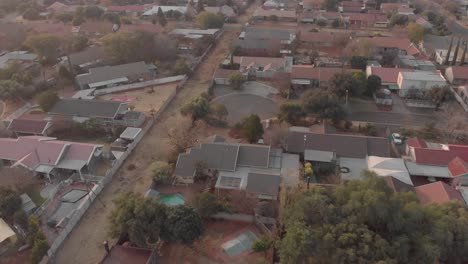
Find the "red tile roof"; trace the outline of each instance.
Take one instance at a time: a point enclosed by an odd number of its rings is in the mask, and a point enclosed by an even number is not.
[[[412,72],[416,71],[414,69],[398,68],[392,68],[376,67],[372,67],[371,70],[371,74],[376,75],[380,77],[382,81],[382,83],[397,83],[398,75],[401,72]]]
[[[445,183],[439,181],[432,183],[428,184],[419,186],[415,188],[416,194],[418,198],[422,204],[429,204],[433,203],[442,204],[449,201],[454,200],[460,200],[464,205],[464,201],[462,196],[457,190]]]
[[[421,139],[417,138],[411,138],[407,140],[406,143],[408,146],[416,148],[427,148],[427,145],[425,141]]]
[[[468,163],[459,157],[457,157],[451,161],[448,166],[450,172],[453,177],[468,175]]]
[[[452,66],[450,67],[452,70],[454,79],[461,79],[468,80],[468,67],[460,66]]]
[[[411,42],[408,38],[396,37],[373,37],[367,39],[372,42],[376,47],[389,48],[397,48],[401,50],[405,50],[409,55],[416,55],[420,53],[418,49]]]
[[[361,11],[362,9],[362,7],[360,6],[343,6],[342,8],[343,12],[355,12],[357,13]]]
[[[358,13],[354,13],[345,15],[349,20],[350,21],[359,21],[369,23],[381,22],[385,22],[389,20],[388,19],[387,16],[382,14]]]
[[[44,133],[44,132],[50,125],[49,121],[37,120],[17,119],[13,119],[10,123],[7,129],[7,130],[20,133],[33,134],[39,135]]]
[[[420,148],[414,148],[415,159],[416,158],[415,162],[419,164],[433,165],[438,166],[446,166],[453,160],[457,157],[461,158],[463,161],[468,162],[468,146],[456,145],[449,145],[449,149],[442,149]]]
[[[236,56],[235,55],[234,60],[235,63],[239,63],[240,65],[241,70],[243,70],[250,67],[264,67],[268,66],[271,68],[278,68],[283,67],[285,63],[285,59],[284,58],[264,57],[254,57],[242,56],[240,57]]]
[[[334,68],[316,67],[305,65],[294,65],[292,68],[291,78],[296,79],[316,79],[322,81],[327,81],[331,79],[335,74],[346,73],[350,73],[360,71],[358,70],[350,69]]]
[[[145,11],[145,6],[141,5],[126,5],[122,6],[111,6],[107,7],[107,11],[114,12],[126,12],[124,11],[131,12],[141,12]]]
[[[362,2],[348,1],[342,1],[341,4],[341,6],[346,7],[344,6],[350,7],[348,6],[357,7],[361,7],[363,6]]]

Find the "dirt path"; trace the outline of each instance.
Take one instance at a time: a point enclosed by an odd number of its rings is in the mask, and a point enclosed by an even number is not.
[[[138,193],[143,193],[149,187],[151,179],[146,170],[149,164],[153,161],[159,159],[165,160],[168,148],[167,140],[167,130],[178,125],[178,123],[184,118],[180,116],[179,109],[184,103],[206,91],[214,71],[223,58],[228,54],[231,43],[238,36],[238,32],[224,32],[218,44],[199,67],[161,117],[160,121],[153,127],[123,165],[121,169],[100,196],[106,207],[97,201],[93,204],[71,234],[56,256],[55,263],[90,263],[98,263],[104,255],[103,241],[110,238],[107,234],[107,217],[112,208],[112,200],[122,193],[128,191],[134,191]],[[135,163],[136,169],[128,172],[127,166]]]

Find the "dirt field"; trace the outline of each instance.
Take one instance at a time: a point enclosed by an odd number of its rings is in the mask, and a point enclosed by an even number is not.
[[[100,198],[106,204],[105,208],[101,203],[94,203],[74,230],[57,255],[54,263],[87,263],[91,264],[100,262],[105,252],[101,242],[110,238],[107,233],[108,215],[113,207],[112,201],[120,194],[127,191],[132,191],[143,194],[150,185],[151,179],[147,171],[148,165],[155,160],[165,160],[169,149],[167,132],[171,128],[175,127],[185,119],[179,114],[179,109],[184,103],[206,91],[214,71],[217,66],[229,51],[230,46],[240,32],[228,32],[224,33],[215,48],[199,66],[185,86],[175,98],[168,108],[162,115],[159,122],[152,128],[125,163],[120,171],[115,175],[114,179],[101,194]],[[129,164],[135,164],[137,169],[130,171],[126,170]],[[207,137],[209,132],[204,129]],[[109,242],[113,244],[114,240]]]
[[[155,92],[150,92],[151,88],[149,87],[141,89],[119,93],[115,93],[102,96],[98,97],[98,99],[110,100],[117,97],[125,97],[129,98],[133,102],[127,102],[131,105],[135,106],[134,110],[143,112],[148,113],[153,108],[157,112],[164,103],[170,96],[177,87],[178,83],[163,84],[165,85],[154,86],[153,91]]]

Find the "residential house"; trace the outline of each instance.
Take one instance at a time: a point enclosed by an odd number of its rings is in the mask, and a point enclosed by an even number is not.
[[[446,49],[436,49],[435,52],[435,59],[438,64],[443,65],[445,64],[445,61],[447,57],[448,50]],[[455,44],[453,44],[453,48],[450,54],[448,59],[449,62],[453,62],[454,57],[455,53]],[[462,60],[462,54],[461,50],[460,52],[457,56],[456,61],[457,64],[460,64]],[[465,53],[465,60],[463,61],[467,62],[468,60],[468,58]]]
[[[400,72],[412,72],[416,71],[414,69],[402,68],[394,68],[376,67],[368,66],[366,69],[366,74],[368,78],[371,75],[375,75],[381,78],[382,83],[382,87],[385,88],[392,90],[398,90],[399,88],[397,83],[398,81],[398,77]]]
[[[428,30],[432,30],[433,26],[427,19],[421,16],[419,16],[415,21],[415,23],[420,25],[424,27],[424,28]]]
[[[92,68],[105,65],[109,63],[110,59],[105,50],[104,47],[98,46],[92,46],[82,51],[75,53],[70,54],[62,58],[60,64],[68,68],[70,72],[74,74],[74,75],[85,72]]]
[[[444,75],[448,82],[453,85],[468,85],[468,67],[458,66],[449,66],[445,71]]]
[[[325,21],[330,25],[333,21],[337,20],[341,21],[341,14],[337,12],[331,12],[317,11],[315,12],[303,12],[300,19],[300,22],[305,23],[315,23],[320,20]]]
[[[447,83],[445,79],[440,72],[428,71],[416,71],[414,72],[399,72],[397,81],[398,87],[398,96],[405,97],[414,94],[423,94],[428,91],[437,86],[445,86]]]
[[[334,68],[316,67],[308,65],[293,65],[291,73],[291,84],[293,88],[306,88],[327,87],[331,79],[337,74],[358,72],[359,70],[352,69]]]
[[[49,179],[54,176],[65,175],[70,176],[75,173],[80,175],[88,173],[93,173],[101,155],[102,151],[102,145],[89,144],[64,141],[60,141],[55,138],[38,136],[26,136],[15,139],[9,138],[0,138],[0,159],[4,165],[15,167],[21,167],[37,174],[45,175]]]
[[[4,252],[6,251],[15,245],[17,241],[17,236],[16,234],[10,226],[1,218],[0,219],[0,252]]]
[[[407,168],[414,182],[428,182],[443,181],[452,186],[463,185],[468,186],[468,145],[441,144],[429,142],[416,138],[411,139],[407,140],[405,162]]]
[[[379,168],[383,164],[389,163],[398,165],[398,161],[387,161],[386,163],[384,158],[390,157],[390,149],[388,139],[384,138],[338,134],[318,133],[310,132],[309,128],[302,128],[292,127],[286,136],[286,140],[284,148],[286,152],[304,155],[308,154],[307,159],[310,161],[316,161],[315,155],[310,155],[310,150],[315,151],[312,153],[321,152],[328,152],[328,157],[336,157],[336,163],[342,168],[341,175],[344,180],[360,179],[363,170]],[[383,167],[387,170],[382,176],[394,176],[408,184],[412,184],[405,175],[402,163],[398,166],[393,166],[390,170],[388,165]],[[317,155],[322,160],[324,155]]]
[[[195,168],[196,163],[200,161],[207,163],[208,170],[212,172],[216,171],[218,175],[216,185],[216,191],[220,196],[224,193],[237,192],[244,193],[247,198],[270,200],[276,200],[279,192],[280,183],[293,185],[298,183],[299,177],[299,156],[290,154],[283,153],[281,149],[273,149],[269,146],[259,145],[218,142],[209,142],[190,149],[185,153],[180,154],[176,164],[175,175],[178,182],[185,183],[193,183],[196,169]]]
[[[415,192],[414,186],[401,181],[396,178],[392,176],[385,176],[384,179],[388,187],[391,189],[395,192]]]
[[[380,5],[380,9],[383,14],[390,14],[409,15],[414,15],[414,9],[409,7],[408,4],[398,3],[383,3]]]
[[[468,113],[468,86],[459,86],[457,87],[453,87],[454,94],[456,99],[464,109],[466,113],[467,111]]]
[[[351,13],[347,14],[342,14],[343,20],[348,27],[353,29],[366,28],[387,28],[389,24],[389,21],[386,15],[370,13]]]
[[[126,5],[120,6],[112,5],[114,6],[110,6],[106,7],[106,12],[108,13],[112,13],[121,15],[125,15],[129,16],[138,17],[140,16],[146,11],[147,7],[143,5]]]
[[[429,60],[417,58],[411,55],[398,55],[395,63],[398,67],[403,68],[410,68],[418,70],[431,71],[435,71],[438,69],[437,68],[433,62]]]
[[[297,16],[295,11],[293,10],[280,10],[272,9],[266,10],[261,8],[257,8],[254,12],[252,16],[253,19],[258,21],[263,20],[263,21],[267,20],[271,20],[274,19],[275,21],[286,22],[296,22],[297,20]]]
[[[49,15],[54,15],[64,13],[73,13],[79,7],[77,6],[72,6],[64,4],[60,2],[57,1],[55,2],[46,8],[47,13],[51,14]]]
[[[453,187],[441,181],[436,182],[427,184],[415,187],[415,191],[417,196],[419,200],[422,204],[442,204],[451,201],[457,201],[461,203],[466,206],[465,202],[460,192]]]
[[[110,66],[103,66],[89,69],[88,73],[81,74],[77,75],[75,79],[79,89],[88,89],[93,88],[97,89],[110,87],[149,80],[154,78],[155,73],[155,69],[154,65],[149,65],[141,61],[139,62]]]
[[[262,8],[266,10],[279,9],[277,10],[286,9],[293,9],[296,7],[296,3],[294,1],[282,0],[267,0],[263,3]]]
[[[219,35],[220,31],[219,29],[204,29],[206,30],[198,29],[175,29],[168,34],[172,36],[177,39],[179,50],[191,50],[194,46],[196,41],[199,41],[204,38],[210,38],[213,40]]]
[[[342,68],[347,67],[349,66],[349,62],[343,62],[343,60],[339,58],[333,57],[326,57],[322,56],[317,58],[314,60],[314,65],[315,67],[330,68]]]
[[[129,111],[127,104],[122,102],[99,100],[75,99],[59,99],[48,112],[49,117],[48,118],[56,125],[66,124],[70,122],[75,122],[82,123],[89,120],[94,120],[102,125],[122,125],[136,127],[141,126],[145,120],[145,116],[143,112]]]
[[[27,69],[33,66],[34,65],[38,65],[38,57],[36,54],[30,53],[27,51],[14,51],[12,52],[8,52],[1,54],[0,52],[0,69],[3,69],[7,67],[12,63],[17,63],[22,65],[23,69]]]
[[[103,259],[98,264],[157,264],[156,258],[157,257],[154,250],[146,248],[140,248],[121,245],[115,245],[110,248],[110,250],[107,242],[103,245],[105,246],[106,254]]]
[[[142,15],[142,17],[150,18],[151,16],[156,15],[159,9],[161,9],[163,13],[166,13],[170,11],[175,12],[181,12],[179,13],[184,14],[188,13],[188,9],[187,6],[160,6],[157,5],[153,6],[149,9],[145,11]]]
[[[313,49],[321,48],[326,47],[330,48],[335,46],[336,41],[340,38],[349,38],[349,34],[335,33],[325,31],[315,32],[305,31],[301,31],[300,48]]]
[[[14,119],[13,118],[7,127],[7,130],[13,133],[18,137],[18,136],[29,135],[36,135],[47,136],[47,133],[50,132],[51,126],[52,128],[52,123],[48,121],[44,120],[38,120],[18,119]]]
[[[364,10],[364,5],[362,1],[343,1],[339,4],[338,9],[341,13],[359,13]]]
[[[408,38],[392,37],[373,37],[369,38],[359,38],[361,39],[369,41],[374,45],[375,49],[375,53],[378,55],[382,55],[386,52],[392,52],[399,55],[408,55],[417,56],[421,53],[417,48]]]
[[[293,57],[270,58],[272,57],[248,57],[244,56],[240,57],[235,56],[233,62],[240,65],[239,71],[248,79],[269,79],[273,78],[276,72],[291,72],[291,68],[293,67]]]
[[[250,56],[265,56],[274,57],[291,54],[294,52],[297,39],[297,33],[295,29],[282,29],[272,28],[252,27],[248,27],[245,31],[241,33],[238,40],[234,45],[236,49],[236,54]]]
[[[302,5],[303,11],[304,13],[309,12],[320,10],[322,8],[321,3],[322,3],[321,1],[313,0],[304,0],[302,1]]]

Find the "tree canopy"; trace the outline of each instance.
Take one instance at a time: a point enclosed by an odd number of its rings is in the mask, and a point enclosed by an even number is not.
[[[331,119],[333,121],[337,121],[345,119],[346,115],[345,111],[341,105],[337,97],[332,94],[328,93],[324,91],[316,90],[312,90],[305,93],[302,97],[302,106],[305,112],[310,114],[314,114],[321,118]]]
[[[164,182],[168,179],[170,178],[171,174],[172,168],[167,162],[159,161],[154,161],[150,166],[150,170],[152,174],[153,180],[155,183],[159,183]]]
[[[337,187],[333,192],[326,192],[322,187],[315,187],[304,192],[298,192],[293,195],[291,203],[284,207],[280,214],[280,220],[286,229],[286,234],[279,243],[278,247],[282,263],[313,263],[312,258],[323,263],[436,263],[436,259],[448,263],[463,263],[468,261],[468,211],[459,203],[449,203],[442,205],[421,205],[413,193],[397,193],[388,188],[384,179],[371,172],[365,172],[366,179],[350,181]]]
[[[189,206],[179,205],[180,206],[168,207],[167,213],[167,222],[165,228],[167,229],[165,239],[171,242],[176,243],[180,242],[186,244],[190,244],[196,239],[202,235],[203,231],[203,224],[202,219],[195,209]]]
[[[242,85],[245,81],[245,80],[244,76],[240,73],[235,73],[231,75],[230,75],[228,80],[231,86],[234,90],[238,90],[241,89]]]
[[[376,75],[371,75],[367,78],[367,82],[366,91],[363,93],[368,96],[372,96],[373,94],[374,93],[381,88],[382,82],[380,77]]]
[[[22,203],[21,199],[18,193],[12,190],[11,188],[1,187],[0,190],[0,213],[2,217],[12,217],[15,212],[20,209],[21,209]]]
[[[25,95],[27,92],[24,86],[17,82],[18,81],[10,80],[0,80],[0,99],[5,100],[13,100],[18,99]]]
[[[36,35],[32,35],[26,39],[24,44],[32,50],[47,62],[53,62],[57,58],[61,42],[59,38],[53,35],[49,34],[40,34]]]
[[[45,91],[40,94],[38,99],[39,105],[44,112],[46,112],[50,110],[55,104],[59,99],[58,94],[51,90],[48,91]]]
[[[209,217],[212,215],[225,210],[226,209],[223,204],[218,201],[215,195],[211,193],[206,192],[204,193],[200,193],[195,196],[193,203],[193,205],[196,210],[200,216],[204,218]]]
[[[203,11],[197,17],[197,24],[198,24],[200,28],[205,29],[222,28],[224,23],[224,19],[222,15],[217,14],[209,12]]]
[[[257,141],[262,138],[264,131],[259,115],[253,114],[248,117],[245,118],[242,122],[242,135],[250,142],[248,143],[253,143]]]
[[[180,109],[181,114],[185,116],[190,115],[193,121],[194,121],[198,119],[201,119],[205,117],[209,114],[210,108],[209,102],[203,97],[199,96],[200,97],[195,98],[183,105]]]
[[[411,42],[417,44],[423,40],[425,32],[425,28],[417,23],[412,22],[408,24],[408,25],[406,28],[408,36]]]
[[[303,110],[301,105],[297,103],[291,102],[286,102],[280,106],[280,113],[278,114],[278,118],[280,122],[284,122],[284,121],[288,123],[293,124],[301,118],[305,116],[305,112]]]

